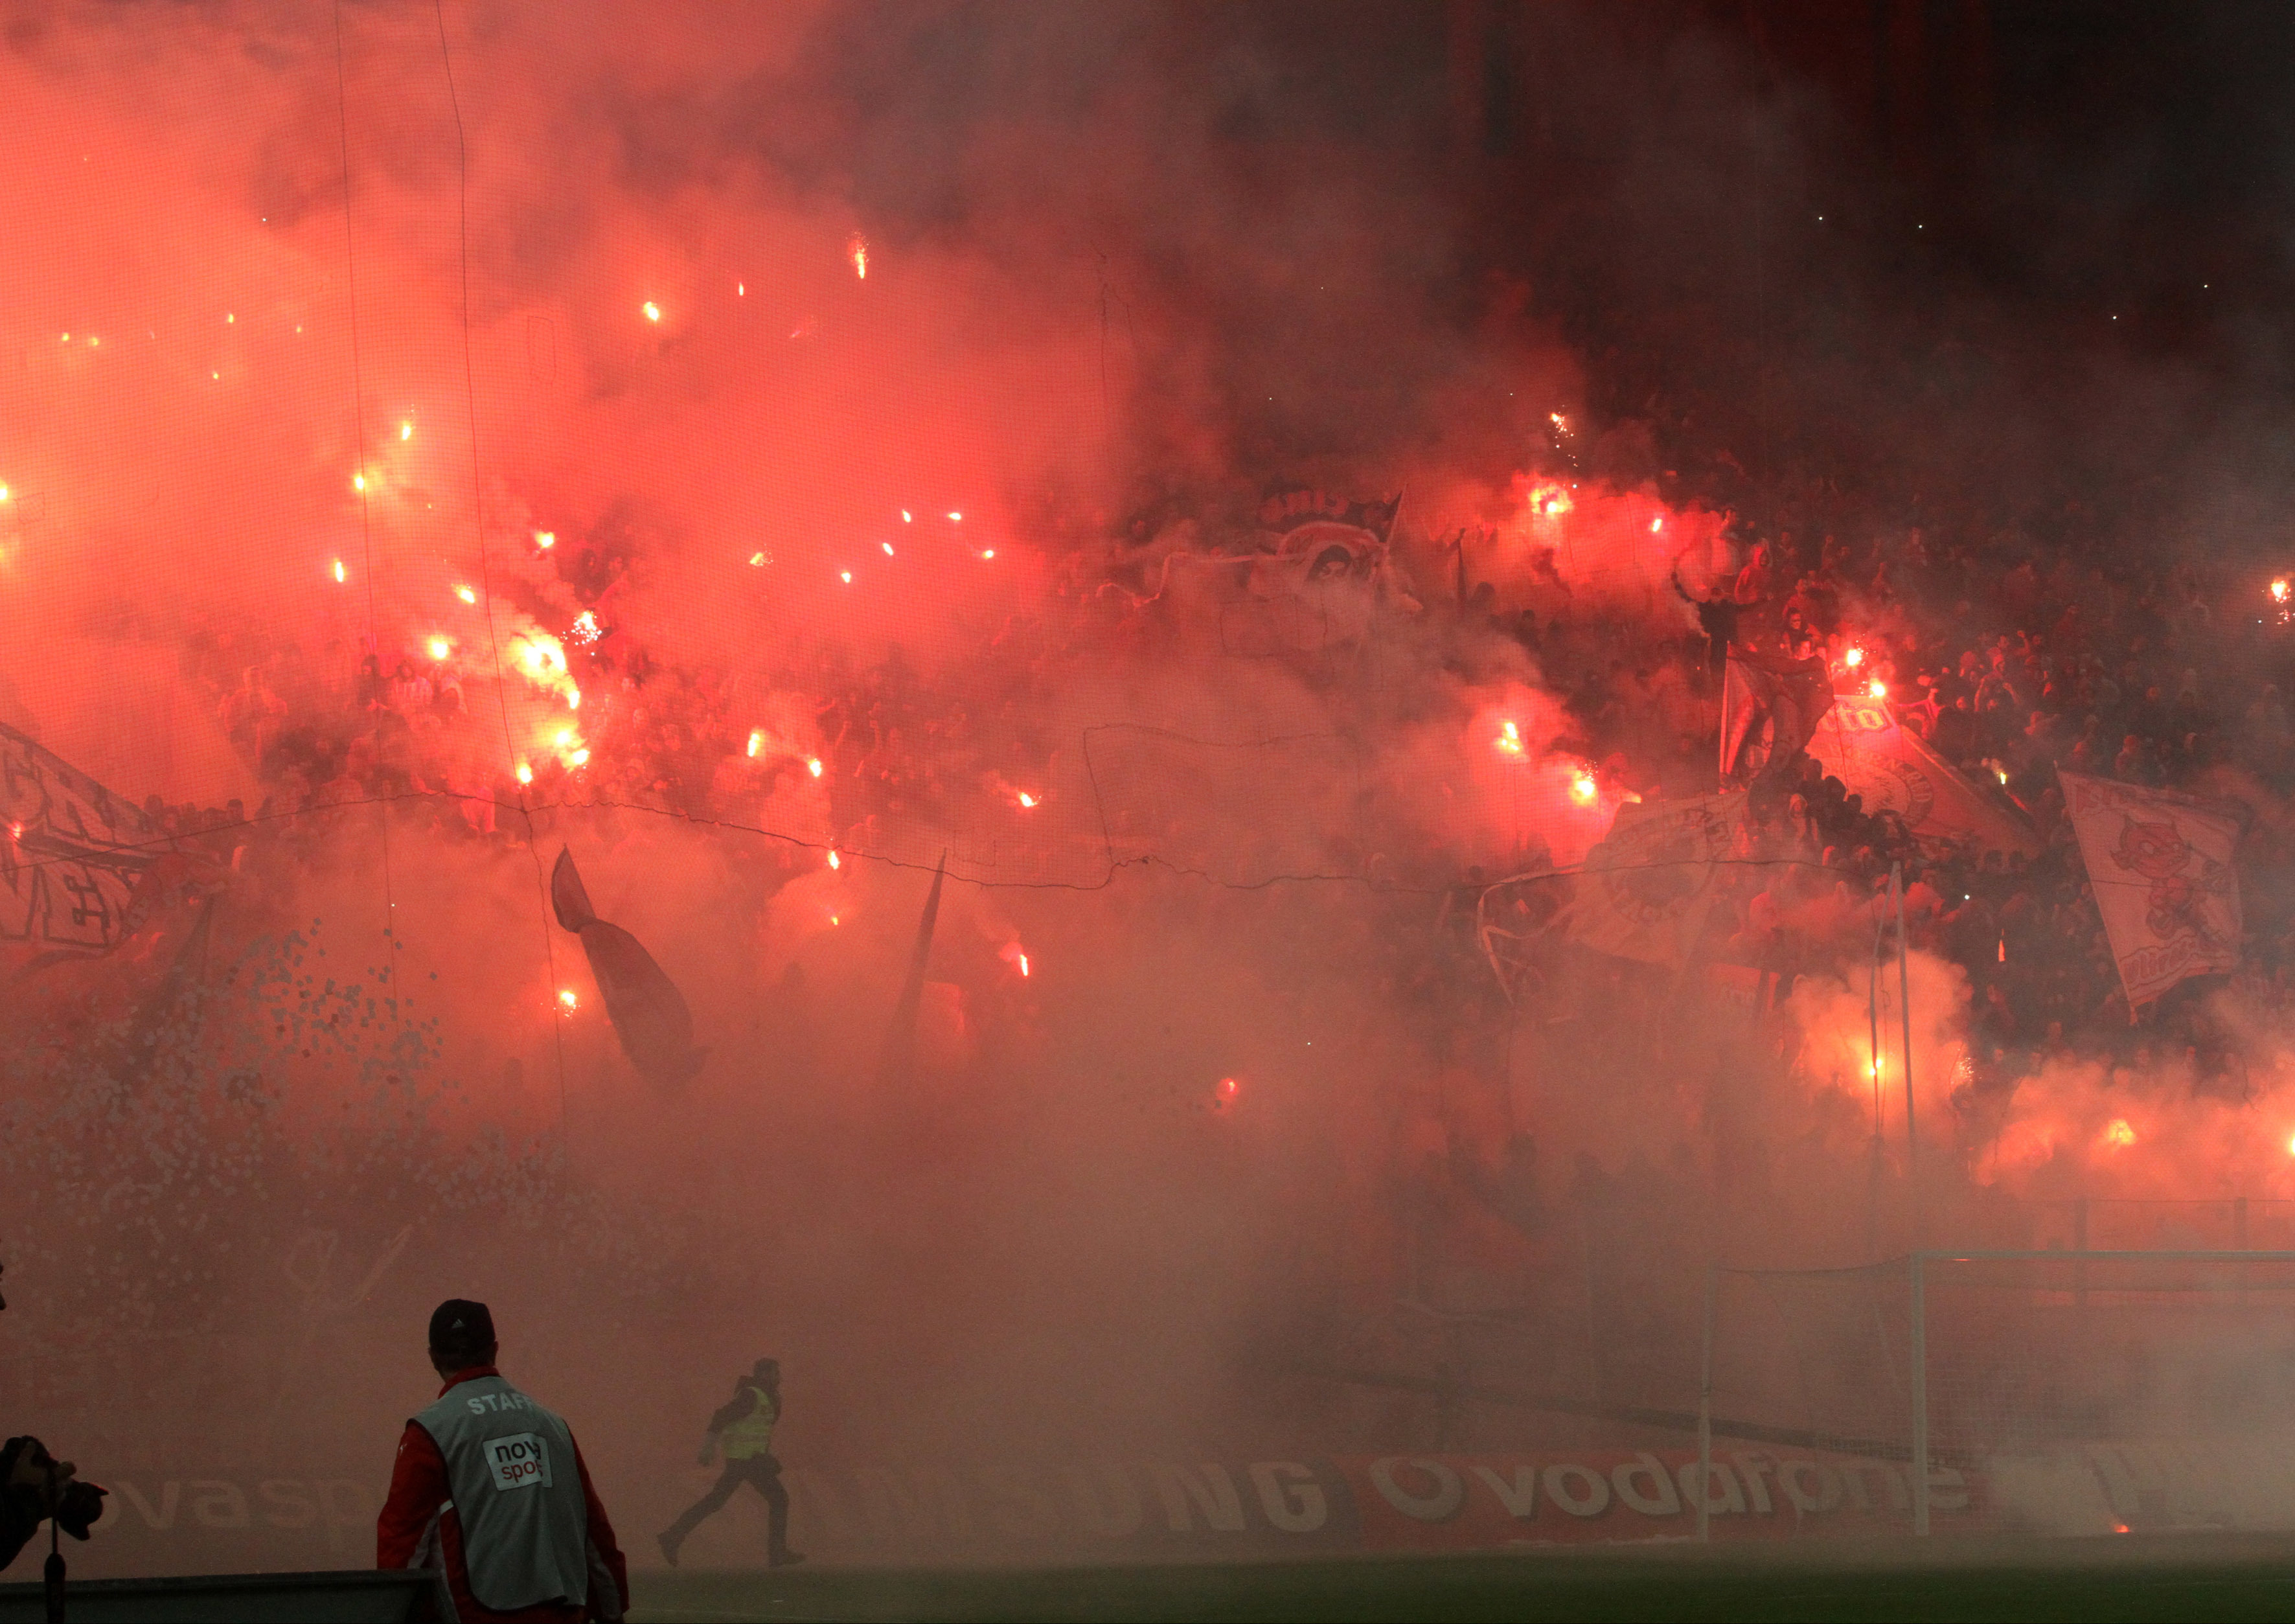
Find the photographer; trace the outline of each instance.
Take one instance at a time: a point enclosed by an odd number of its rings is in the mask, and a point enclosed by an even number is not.
[[[42,1522],[53,1517],[58,1528],[79,1540],[86,1540],[92,1525],[102,1514],[104,1489],[76,1480],[74,1463],[57,1461],[36,1437],[20,1436],[9,1439],[0,1449],[0,1570],[8,1566],[32,1538]],[[4,1298],[0,1298],[0,1310],[5,1308]]]

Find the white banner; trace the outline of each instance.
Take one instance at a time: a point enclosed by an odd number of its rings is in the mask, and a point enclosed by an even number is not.
[[[1706,918],[1718,863],[1736,854],[1745,797],[1733,795],[1621,806],[1608,837],[1593,850],[1575,880],[1567,929],[1570,939],[1600,951],[1645,962],[1678,964],[1687,956]]]
[[[2152,1000],[2187,976],[2233,970],[2239,964],[2242,915],[2232,859],[2241,828],[2236,816],[2215,804],[2182,795],[2062,771],[2065,800],[2132,1009]]]

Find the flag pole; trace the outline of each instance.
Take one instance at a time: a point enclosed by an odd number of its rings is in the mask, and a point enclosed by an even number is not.
[[[1878,1030],[1878,987],[1885,920],[1875,918],[1868,978],[1868,1076],[1871,1086],[1874,1118],[1868,1178],[1866,1236],[1868,1257],[1878,1260],[1879,1249],[1877,1206],[1882,1179],[1884,1139]]]
[[[1891,887],[1897,915],[1903,1055],[1902,1066],[1907,1128],[1907,1174],[1913,1205],[1913,1244],[1916,1248],[1921,1243],[1921,1187],[1915,1109],[1908,965],[1908,947],[1900,862],[1892,864]]]

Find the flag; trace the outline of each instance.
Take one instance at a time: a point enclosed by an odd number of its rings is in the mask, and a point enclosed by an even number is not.
[[[1727,652],[1720,733],[1720,774],[1724,782],[1743,781],[1788,767],[1809,741],[1834,702],[1826,663],[1820,657],[1795,659],[1732,645]]]
[[[2188,976],[2233,970],[2239,964],[2242,915],[2232,857],[2242,828],[2236,812],[2196,797],[2070,772],[2060,772],[2066,804],[2132,1010],[2152,1000]]]
[[[945,874],[946,854],[944,851],[935,874],[919,921],[910,965],[886,1036],[879,1064],[880,1079],[888,1081],[899,1081],[914,1069],[918,1049],[918,1032],[926,984],[925,979],[936,926]]]
[[[147,870],[170,845],[140,808],[118,796],[12,728],[0,726],[0,942],[24,944],[37,953],[104,954],[131,933],[130,905]]]
[[[1889,701],[1863,695],[1834,695],[1831,711],[1805,747],[1861,802],[1866,813],[1891,811],[1901,817],[1909,834],[1921,842],[1973,845],[1980,851],[2039,853],[2043,845],[2025,819],[2004,796],[1989,794],[1984,786],[1972,782],[1901,722]]]
[[[578,934],[620,1046],[633,1066],[649,1080],[665,1087],[685,1081],[698,1070],[709,1050],[694,1048],[691,1014],[679,989],[636,938],[625,929],[597,918],[568,849],[563,849],[552,873],[551,890],[553,910],[561,926]]]
[[[1629,803],[1621,807],[1607,838],[1593,849],[1575,879],[1565,928],[1569,939],[1599,951],[1649,963],[1678,964],[1687,957],[1703,928],[1713,896],[1719,863],[1736,853],[1744,804],[1742,794],[1661,803]]]

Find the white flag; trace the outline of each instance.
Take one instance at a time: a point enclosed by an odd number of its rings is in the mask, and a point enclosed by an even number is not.
[[[1603,952],[1646,962],[1679,964],[1691,952],[1713,897],[1718,866],[1736,853],[1745,800],[1742,794],[1621,806],[1607,838],[1591,852],[1575,879],[1567,929],[1570,939]]]
[[[2241,828],[2237,816],[2218,805],[2183,795],[2062,771],[2066,804],[2132,1009],[2156,999],[2187,976],[2233,970],[2239,963],[2242,918],[2233,857]]]

